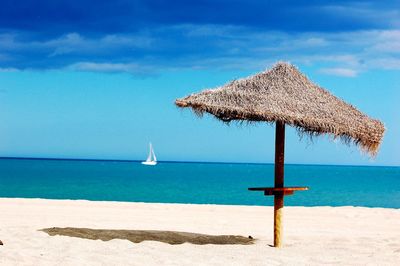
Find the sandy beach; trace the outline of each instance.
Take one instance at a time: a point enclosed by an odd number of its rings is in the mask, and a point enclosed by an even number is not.
[[[176,204],[161,204],[114,202],[97,202],[77,200],[10,199],[3,197],[0,201],[0,239],[4,244],[0,249],[0,265],[318,265],[325,264],[348,265],[400,265],[400,209],[393,209],[350,207],[285,207],[284,249],[272,248],[273,207]],[[79,227],[97,229],[165,230],[218,235],[234,235],[253,236],[257,241],[252,245],[196,245],[187,243],[175,245],[152,241],[145,241],[137,244],[124,240],[115,239],[110,241],[92,240],[62,236],[52,236],[37,230],[49,227]]]

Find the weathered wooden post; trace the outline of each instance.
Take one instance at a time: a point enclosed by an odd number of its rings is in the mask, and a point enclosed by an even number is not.
[[[275,188],[284,188],[284,154],[285,132],[285,123],[278,121],[276,122],[275,151]],[[284,191],[276,191],[274,194],[274,247],[281,247],[282,243],[282,221],[284,202]]]
[[[278,248],[283,246],[283,218],[284,196],[292,195],[295,191],[302,190],[308,190],[308,187],[284,187],[284,163],[285,129],[285,123],[277,120],[276,125],[275,148],[275,158],[274,181],[274,187],[259,187],[249,188],[249,190],[254,191],[264,191],[264,195],[268,196],[273,195],[274,197],[274,247]]]
[[[249,190],[254,191],[264,191],[264,195],[268,196],[273,195],[274,197],[274,247],[278,248],[283,246],[283,218],[284,196],[292,195],[295,191],[302,190],[308,190],[308,187],[284,187],[284,163],[285,129],[285,123],[277,120],[276,125],[275,149],[274,187],[261,187],[249,188]]]

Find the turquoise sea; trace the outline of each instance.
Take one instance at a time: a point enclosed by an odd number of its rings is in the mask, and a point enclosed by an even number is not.
[[[49,199],[78,199],[111,201],[219,204],[248,205],[273,205],[273,197],[266,197],[260,192],[247,191],[247,187],[264,186],[272,186],[274,166],[270,164],[189,163],[163,162],[154,167],[141,165],[140,162],[122,161],[53,160],[23,159],[0,159],[0,197],[44,198]],[[340,166],[306,165],[285,165],[285,186],[310,186],[310,191],[301,191],[285,198],[285,205],[312,206],[342,206],[346,205],[376,207],[400,208],[400,167]]]

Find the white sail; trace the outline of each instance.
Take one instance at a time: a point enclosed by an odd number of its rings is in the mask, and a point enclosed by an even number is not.
[[[142,164],[147,165],[155,165],[157,164],[157,160],[155,155],[154,150],[151,143],[149,143],[149,154],[146,160],[147,161],[142,162]]]
[[[154,152],[154,149],[152,149],[153,161],[155,161],[156,163],[157,159],[156,156]]]
[[[151,162],[152,160],[152,145],[150,142],[149,147],[149,152],[148,156],[146,160],[146,162]]]

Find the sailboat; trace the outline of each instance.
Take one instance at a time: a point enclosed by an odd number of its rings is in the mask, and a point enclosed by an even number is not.
[[[157,159],[155,154],[151,143],[149,143],[149,154],[146,160],[147,161],[143,161],[142,164],[145,165],[153,166],[157,164]]]

